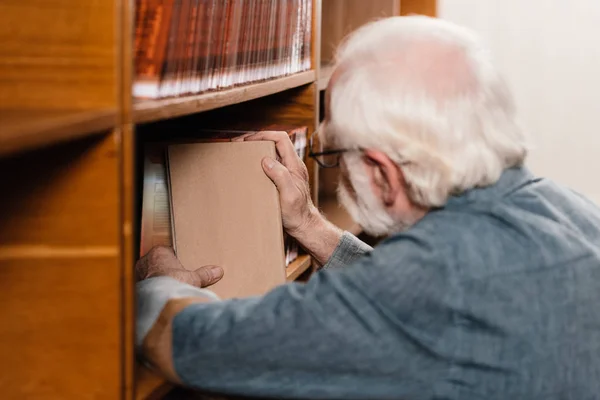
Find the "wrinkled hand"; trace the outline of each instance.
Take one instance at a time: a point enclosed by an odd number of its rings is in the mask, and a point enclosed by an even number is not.
[[[278,131],[263,131],[244,136],[237,140],[254,141],[269,140],[274,142],[281,162],[268,158],[263,159],[262,165],[266,174],[275,184],[279,192],[283,224],[286,231],[291,235],[296,237],[303,231],[314,225],[313,221],[321,216],[311,200],[307,168],[295,151],[294,146],[286,132]]]
[[[216,266],[204,266],[192,271],[185,269],[170,247],[162,246],[154,247],[137,262],[135,268],[137,279],[141,280],[154,277],[165,276],[170,277],[191,285],[201,288],[212,285],[219,281],[223,276],[223,268]]]

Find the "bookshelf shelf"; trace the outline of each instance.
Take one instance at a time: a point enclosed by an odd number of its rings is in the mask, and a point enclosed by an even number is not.
[[[328,220],[338,227],[355,235],[359,235],[362,231],[361,227],[353,221],[351,217],[343,207],[339,204],[335,198],[326,198],[324,199],[320,199],[320,208],[322,212]]]
[[[288,281],[292,281],[296,279],[303,273],[310,268],[311,264],[311,257],[307,255],[301,255],[286,268],[286,277]]]
[[[320,68],[317,86],[319,91],[322,91],[326,89],[333,71],[333,65],[329,64],[323,64]]]
[[[109,109],[88,111],[74,110],[24,110],[0,109],[0,155],[7,155],[39,147],[86,136],[114,128],[117,122],[117,114],[115,109]]]
[[[160,376],[156,373],[143,366],[139,365],[137,366],[136,385],[136,391],[135,400],[145,400],[162,398],[176,386]]]
[[[288,76],[220,91],[211,92],[193,96],[182,97],[154,100],[139,100],[134,103],[133,120],[138,123],[143,123],[162,120],[196,113],[215,109],[259,98],[311,83],[315,81],[316,77],[315,69]]]

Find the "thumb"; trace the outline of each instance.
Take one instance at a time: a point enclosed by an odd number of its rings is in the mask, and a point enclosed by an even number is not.
[[[212,285],[216,283],[223,278],[224,272],[222,268],[218,266],[203,266],[191,272],[194,276],[193,285],[202,288]]]
[[[268,157],[265,157],[262,162],[263,169],[265,173],[273,182],[277,188],[280,193],[284,192],[290,189],[293,185],[292,178],[290,173],[284,165],[273,159]]]

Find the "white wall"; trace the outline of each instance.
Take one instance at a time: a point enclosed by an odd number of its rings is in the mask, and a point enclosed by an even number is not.
[[[537,174],[555,179],[587,195],[600,205],[600,0],[438,0],[438,12],[440,17],[467,26],[479,32],[492,48],[497,64],[510,85],[515,95],[521,119],[535,146],[529,160],[529,166]]]

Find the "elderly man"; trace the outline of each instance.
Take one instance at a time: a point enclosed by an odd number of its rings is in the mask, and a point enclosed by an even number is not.
[[[327,118],[319,133],[326,148],[327,164],[341,167],[340,198],[355,220],[369,233],[390,236],[374,250],[326,221],[310,202],[306,170],[284,133],[261,132],[244,140],[275,140],[282,163],[266,158],[262,166],[280,192],[285,229],[324,266],[308,283],[288,283],[261,297],[220,301],[208,290],[196,288],[218,280],[222,272],[219,268],[185,272],[169,249],[155,249],[138,263],[139,281],[138,343],[147,360],[172,380],[190,386],[223,393],[282,398],[385,399],[592,399],[600,397],[600,210],[585,198],[548,180],[534,177],[523,165],[527,152],[508,90],[491,63],[487,51],[471,33],[446,22],[419,17],[386,19],[361,28],[341,46],[327,96]]]

